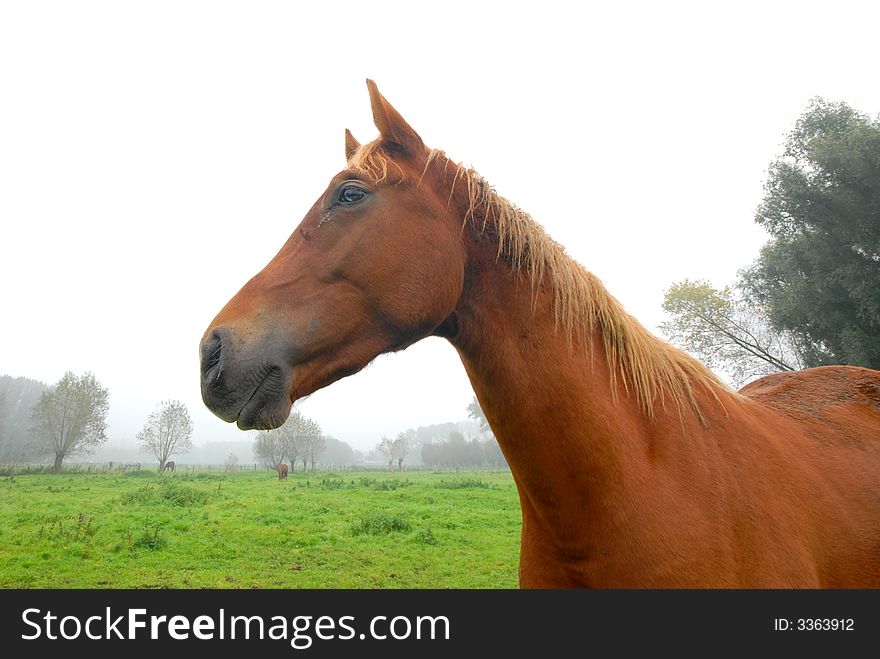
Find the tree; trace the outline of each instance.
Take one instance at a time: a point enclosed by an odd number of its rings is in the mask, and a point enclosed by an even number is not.
[[[343,465],[352,465],[356,460],[354,449],[350,445],[345,442],[329,436],[325,436],[326,447],[322,453],[322,461],[324,464]]]
[[[486,465],[497,468],[508,465],[500,446],[493,436],[493,438],[482,443],[483,459]]]
[[[159,462],[159,472],[164,471],[165,465],[171,455],[188,451],[192,448],[192,438],[193,425],[185,405],[178,400],[162,401],[149,416],[142,430],[137,436],[137,440],[143,449],[152,453]]]
[[[490,432],[490,427],[485,415],[475,395],[472,401],[467,407],[468,416],[479,424],[480,430],[482,432]]]
[[[5,406],[2,411],[2,443],[0,443],[0,462],[7,463],[26,461],[35,457],[43,457],[36,453],[32,429],[33,419],[33,409],[43,392],[50,388],[44,383],[26,378],[0,375],[0,395],[5,396]]]
[[[284,440],[282,426],[281,428],[270,430],[260,431],[257,436],[253,449],[255,455],[257,459],[262,461],[265,466],[276,469],[280,463],[284,460],[287,455],[288,448]]]
[[[391,443],[391,458],[397,460],[398,464],[398,470],[402,472],[402,463],[409,451],[409,444],[408,439],[405,433],[401,432]]]
[[[298,460],[302,460],[304,471],[310,466],[314,470],[317,459],[325,449],[327,443],[318,424],[312,420],[303,416],[298,412],[294,412],[283,425],[274,430],[263,431],[258,434],[257,441],[254,447],[255,454],[268,466],[275,468],[286,459],[290,461],[292,468]]]
[[[394,452],[393,441],[388,437],[383,435],[380,440],[379,444],[376,447],[378,451],[384,455],[389,465],[389,472],[392,468],[394,457]]]
[[[325,448],[326,444],[321,428],[316,422],[303,416],[298,412],[294,412],[281,428],[284,445],[292,467],[298,459],[302,461],[304,471],[310,466],[314,469],[317,458]]]
[[[326,446],[326,440],[320,432],[320,428],[315,424],[315,429],[301,436],[302,457],[304,470],[307,464],[313,472],[315,469],[317,457],[322,453]]]
[[[109,410],[108,390],[102,387],[93,374],[88,372],[78,377],[68,370],[55,386],[43,392],[33,409],[31,430],[35,449],[41,454],[54,456],[54,473],[60,473],[64,459],[70,455],[90,453],[106,441],[106,417]]]
[[[670,340],[694,354],[711,368],[728,373],[738,387],[757,377],[775,372],[802,368],[805,361],[793,336],[789,332],[773,330],[760,307],[748,304],[728,287],[718,290],[705,281],[691,281],[687,279],[670,287],[665,294],[663,307],[672,319],[661,324],[661,329]]]
[[[880,369],[880,123],[846,105],[815,98],[788,137],[783,155],[770,166],[764,198],[754,219],[773,236],[756,261],[742,276],[742,286],[752,300],[767,308],[773,327],[793,333],[804,347],[809,366],[825,363],[846,363]]]
[[[498,444],[491,435],[485,441],[473,436],[469,441],[460,431],[451,431],[445,440],[433,440],[421,446],[421,458],[423,463],[434,468],[441,467],[448,468],[470,466],[476,467],[481,466],[499,467],[505,466],[506,462]]]
[[[0,463],[4,463],[15,462],[17,457],[19,456],[19,452],[13,444],[11,433],[7,433],[7,424],[6,420],[8,412],[6,405],[6,398],[5,393],[0,392]]]

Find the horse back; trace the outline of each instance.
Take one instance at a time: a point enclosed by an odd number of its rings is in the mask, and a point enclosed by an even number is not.
[[[740,394],[768,406],[799,423],[810,426],[813,434],[827,435],[824,439],[831,442],[840,441],[860,444],[866,447],[880,447],[880,371],[850,366],[827,366],[797,371],[779,373],[767,376],[748,384],[740,390]],[[828,428],[823,434],[822,428]]]

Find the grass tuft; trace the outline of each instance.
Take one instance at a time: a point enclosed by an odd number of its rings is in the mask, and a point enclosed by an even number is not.
[[[373,513],[362,517],[359,521],[352,525],[351,529],[352,535],[362,535],[366,534],[375,535],[385,535],[396,532],[408,531],[411,527],[408,521],[403,517],[386,513]]]
[[[122,502],[129,505],[149,505],[155,503],[161,503],[174,506],[189,507],[206,504],[208,497],[208,493],[189,486],[170,481],[165,481],[158,486],[148,485],[125,493],[121,498]]]
[[[168,545],[168,540],[161,535],[159,525],[155,523],[146,523],[142,532],[133,540],[132,545],[133,548],[139,549],[151,552],[163,549]]]

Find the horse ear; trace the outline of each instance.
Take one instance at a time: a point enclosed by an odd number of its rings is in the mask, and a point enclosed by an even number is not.
[[[414,154],[425,150],[425,146],[419,135],[414,131],[393,106],[381,95],[374,81],[368,79],[367,84],[369,92],[374,122],[379,131],[383,141],[393,144],[405,152]]]
[[[347,128],[345,131],[345,151],[346,161],[350,160],[354,154],[361,145]]]

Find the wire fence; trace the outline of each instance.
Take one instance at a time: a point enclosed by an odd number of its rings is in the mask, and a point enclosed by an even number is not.
[[[410,466],[404,465],[402,469],[389,469],[387,465],[379,464],[336,465],[332,464],[317,464],[313,467],[291,469],[289,473],[348,472],[409,473],[415,472],[444,473],[472,473],[508,471],[502,468],[445,465],[438,467],[419,465]],[[96,474],[116,472],[121,473],[136,471],[158,471],[158,465],[139,462],[78,462],[63,465],[61,473],[68,474]],[[182,473],[205,472],[224,473],[267,471],[274,471],[273,467],[258,463],[237,464],[207,463],[182,463],[176,462],[174,470],[165,473]],[[10,463],[0,465],[0,476],[54,473],[54,465],[50,463]]]

